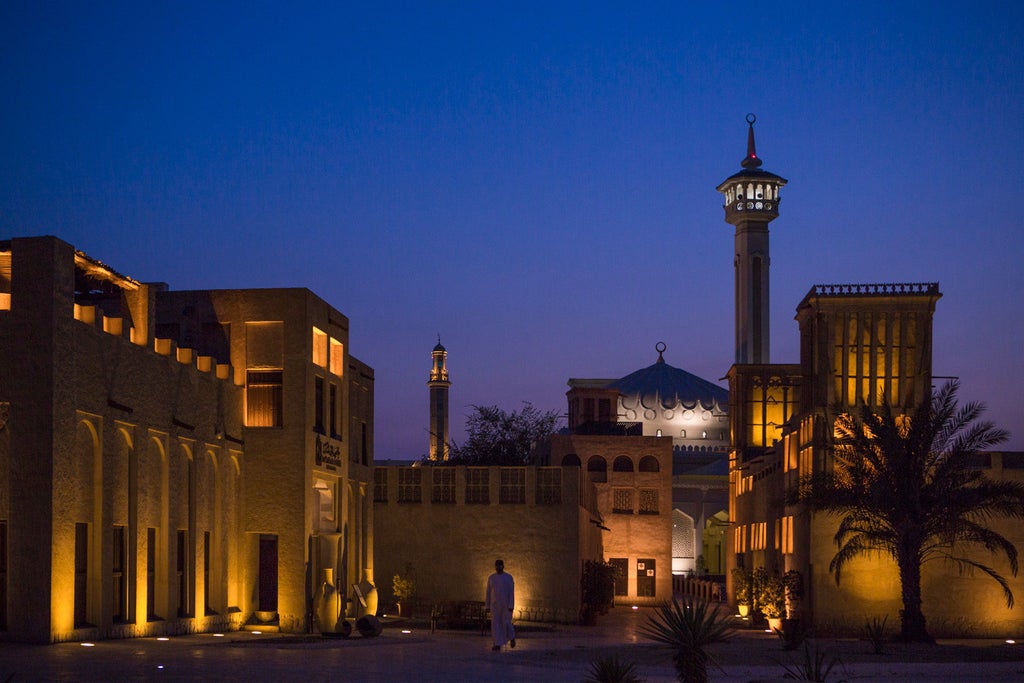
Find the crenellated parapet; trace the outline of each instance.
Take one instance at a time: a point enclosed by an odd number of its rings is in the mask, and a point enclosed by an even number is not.
[[[808,293],[804,298],[806,302],[810,297],[877,296],[912,295],[939,296],[939,285],[936,281],[930,283],[884,283],[862,284],[819,284],[812,286]]]

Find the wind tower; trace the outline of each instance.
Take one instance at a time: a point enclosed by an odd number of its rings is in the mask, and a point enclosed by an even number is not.
[[[770,362],[769,353],[770,332],[769,325],[769,223],[778,216],[779,190],[788,180],[760,168],[763,162],[756,154],[753,125],[757,119],[753,113],[746,116],[748,126],[747,154],[741,162],[742,170],[729,177],[716,188],[724,197],[725,221],[736,228],[734,241],[735,295],[735,320],[736,364],[766,364]]]
[[[438,338],[438,342],[432,352],[432,367],[428,384],[430,391],[430,443],[429,456],[430,460],[448,460],[449,454],[449,390],[450,384],[446,363],[447,351]]]

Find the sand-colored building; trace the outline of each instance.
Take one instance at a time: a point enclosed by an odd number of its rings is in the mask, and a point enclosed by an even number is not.
[[[724,197],[725,220],[736,227],[735,243],[737,344],[736,362],[729,371],[731,439],[730,446],[728,568],[764,568],[771,573],[799,572],[805,589],[796,614],[824,631],[859,632],[868,618],[886,616],[891,624],[898,623],[901,602],[898,572],[893,560],[878,554],[861,556],[845,566],[840,585],[828,568],[835,553],[836,518],[784,504],[785,493],[804,475],[825,471],[832,466],[833,426],[839,414],[856,411],[859,404],[877,408],[885,399],[897,413],[909,414],[929,398],[932,387],[932,320],[941,294],[937,283],[831,284],[813,286],[796,308],[801,354],[798,363],[771,363],[768,353],[768,224],[778,216],[779,190],[787,181],[764,170],[754,148],[753,118],[749,116],[748,151],[740,170],[717,187]],[[1017,636],[1023,623],[1018,609],[1007,609],[1000,587],[982,572],[965,576],[949,565],[931,561],[922,567],[923,609],[933,635]],[[1018,454],[982,453],[973,464],[993,479],[1024,480],[1024,459]],[[1024,547],[1024,527],[1009,520],[986,521],[1019,548]],[[1009,566],[995,564],[1017,596],[1024,594],[1024,577],[1012,577]],[[728,593],[736,600],[731,574]]]
[[[602,544],[605,561],[617,566],[619,578],[615,588],[615,602],[625,604],[654,604],[672,597],[672,443],[670,439],[652,436],[585,435],[570,434],[551,436],[550,463],[579,467],[596,489],[597,510],[602,521]]]
[[[334,567],[343,587],[372,578],[372,509],[368,502],[372,454],[372,370],[348,354],[348,319],[306,289],[179,292],[133,280],[51,236],[0,241],[0,487],[0,629],[6,638],[46,642],[232,629],[260,620],[263,628],[299,631],[312,628],[312,601],[321,568]]]
[[[417,602],[483,601],[487,577],[499,557],[515,580],[517,619],[564,622],[576,622],[580,606],[580,573],[584,560],[602,560],[598,491],[576,464],[559,467],[477,467],[419,464],[415,466],[377,466],[374,475],[374,525],[375,565],[379,577],[403,576],[414,580]]]

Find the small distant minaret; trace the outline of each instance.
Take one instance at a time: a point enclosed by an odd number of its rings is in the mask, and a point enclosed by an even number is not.
[[[748,132],[747,153],[741,163],[743,170],[728,178],[716,188],[724,197],[725,220],[736,227],[735,238],[735,306],[736,364],[765,364],[770,362],[769,353],[769,223],[778,216],[779,191],[788,181],[760,168],[762,162],[756,153],[753,127],[756,117],[748,113],[746,120],[749,126]]]
[[[432,367],[428,384],[430,391],[430,445],[429,456],[430,460],[448,460],[449,454],[449,389],[450,385],[446,363],[447,353],[438,336],[438,342],[432,352]]]

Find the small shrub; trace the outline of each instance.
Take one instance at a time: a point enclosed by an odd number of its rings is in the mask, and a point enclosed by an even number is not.
[[[886,634],[887,616],[880,618],[876,615],[866,619],[864,629],[867,639],[871,642],[874,654],[883,654],[883,648],[886,638]]]
[[[641,635],[655,641],[672,653],[679,683],[708,683],[707,663],[715,663],[705,649],[709,645],[727,640],[734,634],[729,616],[703,600],[681,601],[676,597],[670,602],[663,603],[641,629]]]
[[[812,681],[818,683],[827,683],[829,675],[838,662],[836,658],[829,657],[826,651],[821,650],[815,645],[812,652],[810,643],[805,643],[803,660],[789,665],[779,662],[785,672],[782,678],[804,681]]]
[[[637,676],[635,663],[622,661],[615,655],[600,657],[592,662],[588,671],[588,677],[583,679],[583,683],[644,683],[644,679]]]

